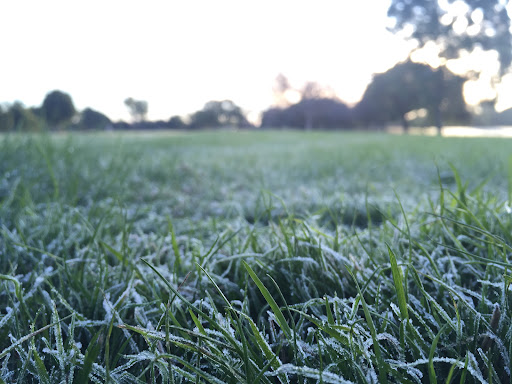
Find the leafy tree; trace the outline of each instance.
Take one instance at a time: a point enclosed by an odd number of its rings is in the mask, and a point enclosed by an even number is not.
[[[198,111],[191,115],[190,120],[190,126],[193,128],[206,128],[229,127],[246,127],[250,125],[245,116],[241,108],[232,101],[230,100],[224,100],[222,101],[211,101],[205,104],[202,110]]]
[[[78,124],[78,129],[95,130],[102,130],[108,128],[111,124],[111,120],[105,115],[97,111],[90,108],[86,108],[81,112],[80,116],[80,120]]]
[[[459,57],[462,50],[471,51],[479,46],[484,50],[494,50],[499,54],[502,72],[510,66],[512,59],[512,38],[510,30],[510,20],[506,8],[508,1],[494,0],[439,1],[435,0],[393,0],[388,10],[388,16],[395,19],[396,23],[392,29],[395,32],[404,32],[408,38],[414,39],[419,42],[419,47],[423,47],[427,42],[434,42],[442,49],[441,56],[446,59],[451,59]]]
[[[5,106],[1,105],[0,106],[0,132],[6,132],[12,129],[13,124],[12,121],[12,117],[8,112],[7,108]]]
[[[46,95],[42,105],[42,111],[47,123],[53,128],[61,128],[62,126],[70,121],[76,112],[71,96],[58,90],[54,90]]]
[[[430,124],[436,122],[440,119],[440,114],[448,120],[461,122],[467,120],[469,116],[467,112],[462,93],[462,86],[465,80],[463,77],[457,76],[445,69],[434,70],[428,65],[412,62],[410,60],[396,65],[385,73],[375,75],[372,81],[366,90],[361,101],[355,109],[360,122],[366,125],[370,124],[383,125],[391,121],[400,121],[405,133],[409,129],[409,124],[406,116],[408,112],[423,108],[427,110]],[[438,84],[439,78],[439,71],[443,71],[443,84]],[[439,93],[441,87],[443,92]]]
[[[140,100],[136,100],[130,97],[130,98],[125,99],[124,104],[128,107],[130,115],[135,122],[141,122],[145,120],[148,112],[148,102]]]
[[[21,102],[16,102],[9,106],[0,106],[0,131],[37,131],[41,129],[43,125],[43,123],[39,117],[34,113],[33,109],[26,109]]]
[[[353,125],[352,111],[347,106],[337,99],[321,98],[307,98],[286,108],[271,108],[263,113],[261,126],[265,128],[288,127],[311,129],[333,129],[348,128]]]
[[[300,90],[301,101],[293,107],[300,110],[304,117],[303,128],[309,130],[318,127],[320,117],[332,112],[340,105],[331,104],[328,100],[335,101],[336,96],[333,90],[316,82],[309,81],[304,84]],[[314,100],[323,100],[319,102]]]
[[[498,54],[500,65],[500,75],[503,75],[510,66],[512,61],[512,37],[510,29],[510,20],[506,8],[508,1],[498,0],[447,0],[443,1],[431,0],[393,0],[388,10],[388,16],[395,20],[395,25],[390,29],[395,32],[401,32],[409,39],[417,41],[420,49],[430,42],[435,43],[440,49],[440,56],[443,60],[443,65],[448,60],[460,57],[463,52],[471,52],[480,47],[484,51],[495,50]],[[438,79],[434,80],[438,87],[440,97],[436,106],[436,124],[440,132],[441,124],[441,101],[444,97],[443,88],[445,69],[440,69],[437,73]]]
[[[181,129],[186,128],[187,125],[185,123],[180,116],[172,116],[167,123],[167,127],[171,129]]]

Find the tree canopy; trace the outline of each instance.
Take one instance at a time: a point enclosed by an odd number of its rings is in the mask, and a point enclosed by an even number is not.
[[[90,130],[94,129],[95,130],[101,130],[106,128],[111,125],[111,120],[107,116],[102,113],[97,111],[90,108],[86,108],[81,112],[80,116],[80,120],[78,124],[78,128],[83,129]]]
[[[31,108],[25,108],[21,102],[16,102],[11,105],[2,106],[0,103],[0,132],[15,131],[36,131],[41,129],[43,125],[43,121],[37,115],[35,110]]]
[[[406,132],[409,126],[407,114],[412,111],[422,109],[427,110],[429,123],[434,124],[442,118],[449,121],[464,122],[469,118],[462,92],[462,88],[465,78],[453,74],[445,68],[435,70],[427,65],[413,62],[409,60],[398,64],[384,73],[375,75],[372,81],[366,90],[361,101],[355,109],[361,123],[368,125],[370,124],[383,125],[390,121],[399,121]]]
[[[438,86],[437,92],[440,96],[438,102],[435,106],[435,124],[440,134],[442,123],[442,107],[441,100],[447,96],[443,94],[445,87],[443,76],[451,74],[444,68],[448,60],[460,58],[465,54],[474,52],[478,49],[485,51],[493,51],[497,52],[500,65],[499,77],[505,74],[512,62],[512,35],[510,29],[510,20],[506,7],[508,1],[497,0],[392,0],[387,15],[394,21],[394,25],[390,28],[393,32],[402,34],[408,39],[412,39],[418,43],[418,49],[424,48],[427,43],[434,43],[439,49],[439,57],[441,61],[441,68],[437,72],[437,79],[432,83]],[[473,72],[478,78],[479,72]]]
[[[307,130],[314,129],[332,129],[349,128],[353,126],[352,110],[349,107],[337,99],[325,98],[306,98],[285,108],[271,108],[263,112],[261,126],[269,128],[276,127],[283,127],[302,128]]]
[[[245,127],[250,125],[247,120],[241,108],[232,101],[230,100],[224,100],[222,101],[210,101],[206,103],[202,110],[200,110],[192,114],[190,118],[190,126],[193,128],[204,128],[229,127]]]
[[[509,1],[495,0],[438,0],[393,0],[388,10],[388,16],[395,20],[395,25],[390,29],[394,32],[400,32],[419,43],[419,49],[429,42],[435,42],[441,49],[441,57],[448,60],[458,58],[463,51],[471,52],[477,47],[486,50],[494,50],[498,53],[501,66],[502,75],[512,63],[512,36],[510,30],[510,19],[507,12],[506,5]]]
[[[70,121],[76,112],[73,102],[70,95],[58,90],[54,90],[47,94],[43,102],[42,107],[43,116],[44,116],[48,124],[53,128],[57,128]]]
[[[139,100],[130,97],[124,100],[124,104],[128,107],[130,115],[135,122],[141,122],[145,120],[148,112],[148,105],[147,101]]]

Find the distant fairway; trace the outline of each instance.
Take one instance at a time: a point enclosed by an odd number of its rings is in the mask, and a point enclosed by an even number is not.
[[[250,132],[116,132],[25,136],[7,135],[0,137],[0,382],[67,382],[246,383],[447,382],[510,382],[512,278],[512,220],[509,203],[512,187],[512,140],[500,138],[449,138],[361,133],[274,131]]]

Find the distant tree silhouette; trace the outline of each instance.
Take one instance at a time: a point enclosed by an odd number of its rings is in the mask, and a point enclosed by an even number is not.
[[[97,111],[90,108],[86,108],[81,112],[79,121],[78,126],[79,129],[94,130],[103,130],[110,126],[111,126],[111,120],[105,115]]]
[[[338,129],[349,128],[353,126],[352,110],[339,100],[326,98],[311,98],[304,99],[297,103],[285,108],[274,107],[267,110],[263,113],[262,118],[261,127],[266,128],[274,128],[285,127],[309,129]]]
[[[210,101],[206,103],[203,109],[192,114],[190,118],[190,128],[207,128],[230,127],[246,127],[250,126],[241,108],[232,101],[230,100],[224,100],[222,101]]]
[[[167,125],[166,126],[171,129],[181,129],[186,128],[187,125],[185,123],[180,116],[172,116],[167,123]]]
[[[323,86],[316,82],[309,81],[304,84],[300,90],[301,101],[295,105],[295,108],[300,110],[304,117],[304,129],[308,130],[312,129],[320,123],[319,118],[321,116],[327,116],[324,114],[332,114],[337,109],[339,113],[339,104],[334,104],[330,102],[326,100],[334,100],[336,97],[335,93],[330,88]],[[312,100],[323,100],[320,102],[316,102]]]
[[[128,107],[130,115],[131,115],[134,122],[141,122],[145,120],[148,112],[148,105],[147,101],[140,100],[136,100],[130,97],[124,100],[124,104]]]
[[[7,112],[7,108],[0,104],[0,132],[4,132],[8,131],[12,124],[10,117]]]
[[[76,112],[73,102],[70,95],[58,90],[54,90],[47,94],[42,105],[42,112],[50,128],[62,128],[63,124],[69,123]]]
[[[0,132],[15,131],[37,131],[41,130],[43,126],[43,122],[39,116],[38,117],[32,108],[25,108],[21,102],[16,102],[9,106],[4,106],[0,105]]]
[[[424,109],[428,111],[429,122],[437,125],[441,118],[441,113],[447,120],[460,122],[467,121],[469,117],[463,97],[462,88],[465,78],[453,74],[444,68],[436,70],[427,65],[413,62],[409,60],[396,65],[385,73],[375,75],[355,109],[358,120],[363,124],[381,126],[393,121],[399,121],[403,128],[404,132],[408,132],[409,124],[406,114],[414,110]],[[443,84],[437,84],[440,78],[439,71],[443,72]]]
[[[404,33],[407,38],[418,42],[420,48],[424,47],[427,42],[434,42],[441,50],[440,56],[443,60],[443,65],[450,59],[458,58],[464,52],[471,52],[477,47],[486,50],[495,50],[498,54],[500,65],[500,75],[505,74],[512,61],[512,36],[510,28],[510,20],[506,7],[508,1],[496,0],[486,0],[446,1],[442,3],[436,0],[392,0],[388,12],[388,16],[396,21],[391,31]],[[445,70],[441,69],[436,73],[438,78],[434,81],[439,87],[437,92],[442,96]],[[439,133],[442,125],[441,116],[441,104],[437,104],[436,121]]]

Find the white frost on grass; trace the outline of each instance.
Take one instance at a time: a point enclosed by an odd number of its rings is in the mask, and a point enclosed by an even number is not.
[[[313,368],[307,367],[301,367],[290,364],[285,364],[281,366],[274,372],[266,372],[265,375],[268,376],[276,376],[282,373],[289,374],[299,375],[308,378],[319,380],[322,382],[332,384],[354,384],[354,382],[347,380],[340,376],[336,374],[326,371],[321,371]]]

